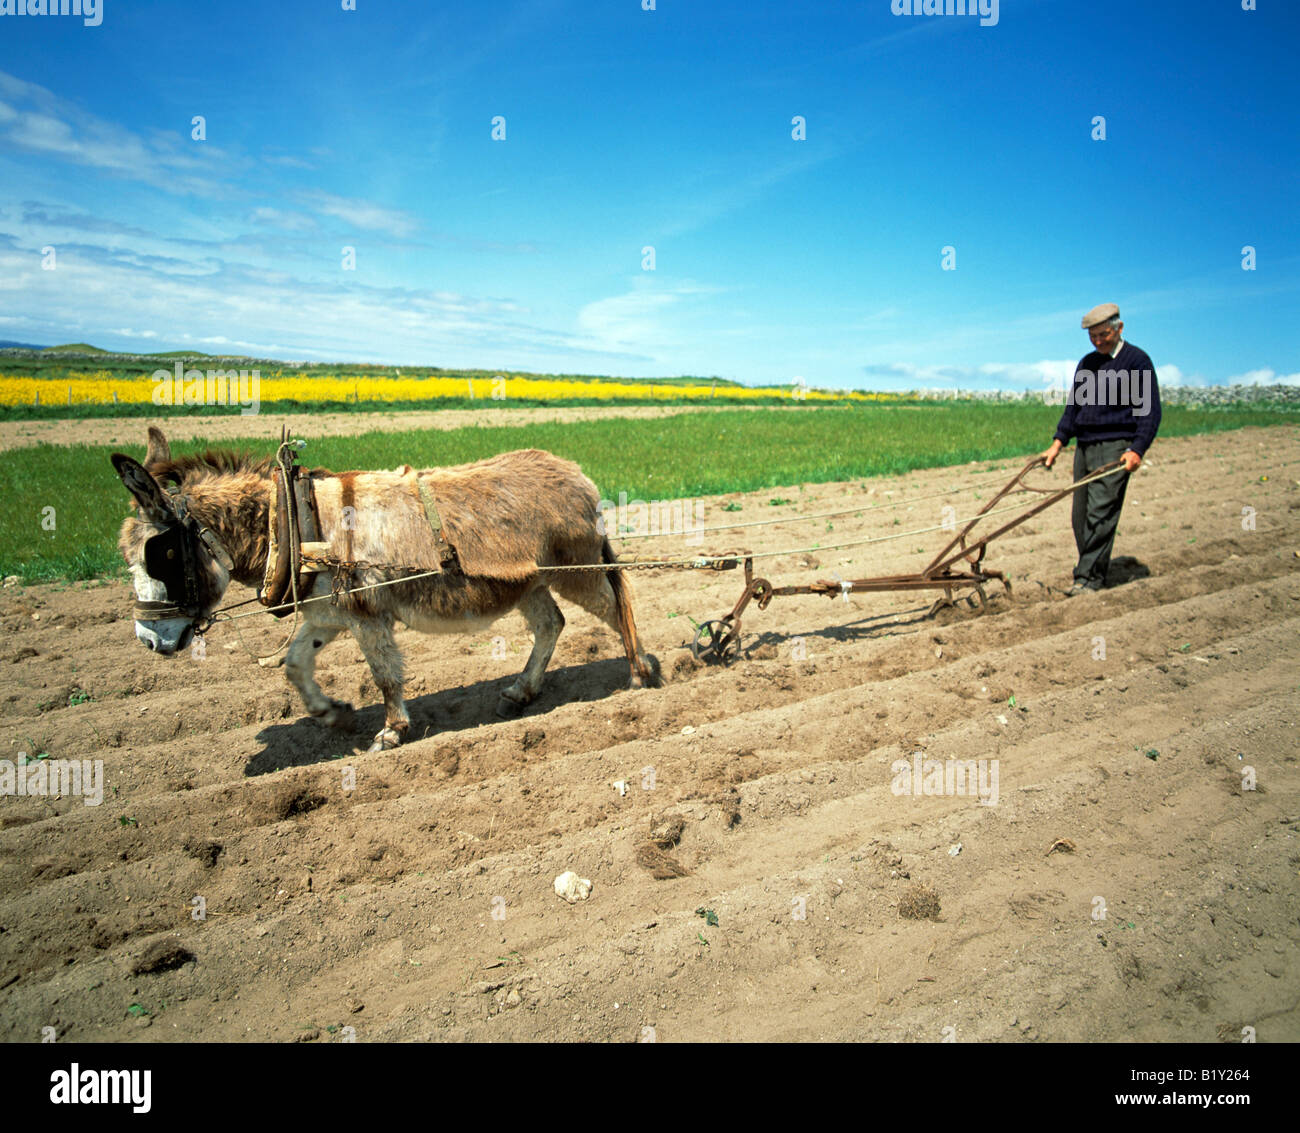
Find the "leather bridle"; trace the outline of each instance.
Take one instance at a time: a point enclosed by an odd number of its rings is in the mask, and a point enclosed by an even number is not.
[[[229,573],[233,568],[233,560],[216,534],[191,515],[186,497],[173,490],[171,494],[174,518],[166,523],[162,531],[150,537],[144,544],[144,568],[149,576],[166,587],[167,601],[149,601],[137,599],[134,605],[136,620],[150,621],[174,618],[188,618],[195,622],[195,631],[201,634],[206,627],[198,624],[203,607],[204,582],[202,572],[201,548],[205,548]]]

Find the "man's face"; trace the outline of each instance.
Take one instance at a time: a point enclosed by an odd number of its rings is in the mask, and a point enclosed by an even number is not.
[[[1116,344],[1120,339],[1123,326],[1123,322],[1117,322],[1113,325],[1107,322],[1088,329],[1088,333],[1094,349],[1099,352],[1108,354],[1113,351]]]

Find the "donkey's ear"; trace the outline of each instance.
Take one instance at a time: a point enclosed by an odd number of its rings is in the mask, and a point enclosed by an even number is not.
[[[147,431],[148,442],[146,455],[144,463],[147,467],[171,461],[171,454],[169,444],[161,429],[151,425]]]
[[[110,457],[113,465],[123,483],[139,504],[146,518],[157,521],[173,518],[175,514],[170,501],[154,478],[134,458],[116,452]]]

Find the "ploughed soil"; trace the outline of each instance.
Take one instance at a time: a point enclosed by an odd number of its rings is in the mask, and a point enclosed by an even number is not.
[[[631,692],[617,635],[572,606],[541,697],[513,721],[494,716],[499,692],[522,666],[531,642],[518,614],[481,636],[424,637],[403,629],[413,741],[393,752],[365,754],[383,711],[356,644],[341,638],[321,653],[323,687],[359,706],[357,732],[332,732],[307,716],[280,669],[255,664],[228,623],[208,634],[205,656],[155,657],[134,639],[125,583],[0,589],[0,756],[103,761],[103,803],[74,796],[0,797],[0,1035],[9,1040],[172,1041],[578,1040],[1221,1041],[1300,1039],[1300,732],[1300,431],[1290,426],[1160,442],[1130,485],[1108,589],[1067,599],[1074,554],[1066,503],[997,540],[985,561],[1012,579],[1012,598],[993,586],[983,615],[963,601],[928,618],[928,592],[782,597],[744,614],[744,656],[728,667],[697,664],[688,648],[696,622],[728,612],[742,590],[739,572],[635,573],[635,618],[665,677],[661,688]],[[910,532],[982,505],[1014,468],[1004,463],[708,499],[708,524],[787,516],[790,522],[733,533],[623,543],[624,550],[800,548]],[[846,550],[777,555],[758,564],[775,585],[919,571],[947,537],[942,530]],[[931,774],[917,794],[897,793],[916,752],[926,761],[969,760],[985,773],[983,797]],[[238,622],[248,649],[269,653],[288,627],[257,617]],[[587,900],[557,898],[553,879],[570,869],[593,884]],[[796,516],[848,507],[874,510],[796,524]],[[1035,482],[1067,484],[1065,462]]]

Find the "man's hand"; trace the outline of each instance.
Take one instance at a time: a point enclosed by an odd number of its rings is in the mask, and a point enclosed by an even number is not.
[[[1050,469],[1054,463],[1063,446],[1059,440],[1054,440],[1051,446],[1041,454],[1041,458],[1043,459],[1046,467]]]
[[[1121,456],[1126,472],[1132,472],[1138,468],[1142,462],[1142,457],[1132,450],[1126,450]]]

